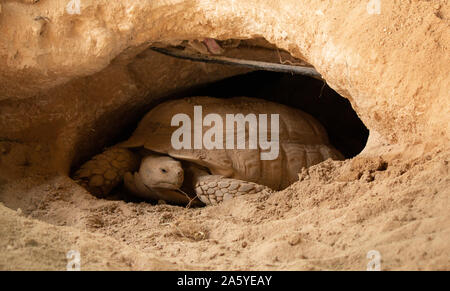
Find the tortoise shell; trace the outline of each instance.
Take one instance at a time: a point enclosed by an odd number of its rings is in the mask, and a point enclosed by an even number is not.
[[[310,115],[300,110],[276,103],[254,98],[244,97],[236,97],[227,99],[208,97],[191,97],[164,102],[151,109],[140,122],[136,130],[128,140],[119,144],[120,147],[131,148],[143,147],[154,152],[165,154],[177,159],[189,161],[208,168],[211,174],[249,181],[265,185],[275,190],[283,189],[298,180],[298,174],[303,167],[308,167],[330,158],[335,159],[342,159],[342,155],[330,145],[326,132],[322,125]],[[262,150],[258,143],[257,149],[249,149],[249,129],[247,123],[245,132],[246,149],[226,149],[226,114],[244,114],[242,115],[255,114],[257,118],[262,114],[267,114],[267,135],[270,139],[271,119],[271,114],[279,114],[279,150],[278,157],[272,160],[261,160],[261,154]],[[193,149],[194,133],[194,106],[201,106],[203,119],[209,114],[216,114],[223,119],[223,149]],[[191,149],[175,149],[171,142],[172,135],[178,126],[171,126],[172,117],[180,113],[189,116],[191,123]],[[201,131],[202,137],[212,127],[203,125]],[[237,133],[233,132],[235,142]]]

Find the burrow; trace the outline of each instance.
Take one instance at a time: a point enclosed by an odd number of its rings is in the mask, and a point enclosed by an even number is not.
[[[236,66],[236,64],[218,64],[208,61],[195,59],[204,53],[197,50],[193,53],[184,41],[177,47],[196,58],[183,59],[158,53],[154,49],[171,49],[175,47],[158,44],[155,48],[150,47],[135,55],[134,59],[126,61],[128,67],[140,68],[144,64],[145,70],[157,72],[161,65],[166,65],[166,76],[160,77],[164,83],[182,79],[181,74],[185,74],[180,66],[192,66],[200,67],[193,79],[207,79],[207,75],[222,70],[225,77],[213,81],[188,83],[156,94],[150,94],[130,98],[111,111],[106,110],[103,114],[95,118],[91,131],[83,135],[79,135],[70,164],[70,174],[75,171],[85,162],[108,147],[126,139],[130,136],[145,113],[161,102],[192,96],[208,96],[222,98],[228,98],[238,96],[252,97],[275,102],[299,109],[313,116],[325,127],[331,144],[343,154],[345,158],[351,158],[356,156],[365,148],[369,132],[352,107],[349,101],[327,85],[326,80],[312,77],[307,75],[290,72],[288,67],[283,68],[288,72],[277,71],[270,68]],[[262,39],[254,40],[229,40],[217,42],[225,48],[222,54],[235,61],[247,60],[261,62],[266,65],[275,64],[287,64],[293,66],[311,68],[313,67],[301,60],[293,58],[289,53],[278,48]],[[149,56],[177,62],[173,69],[169,69],[171,64],[158,61],[149,61]],[[110,196],[135,201],[132,197],[120,194]],[[226,44],[239,42],[227,51]],[[124,62],[122,55],[114,63]]]

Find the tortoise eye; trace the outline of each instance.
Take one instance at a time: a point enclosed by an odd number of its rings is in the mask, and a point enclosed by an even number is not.
[[[167,173],[167,170],[162,168],[160,169],[162,173]]]

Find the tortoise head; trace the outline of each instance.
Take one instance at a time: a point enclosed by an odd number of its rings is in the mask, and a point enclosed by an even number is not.
[[[155,188],[170,189],[174,190],[178,189],[182,186],[184,178],[184,172],[182,166],[180,162],[168,156],[155,156],[151,155],[146,157],[142,159],[139,171],[139,174],[143,182],[147,187],[151,188]]]

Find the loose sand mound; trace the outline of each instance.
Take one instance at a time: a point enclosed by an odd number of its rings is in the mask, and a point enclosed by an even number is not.
[[[70,13],[65,9],[67,1],[40,1],[36,4],[26,4],[32,1],[0,1],[0,40],[0,68],[0,269],[66,269],[68,251],[80,251],[82,269],[156,270],[175,269],[365,270],[369,261],[366,254],[373,249],[380,253],[382,270],[415,269],[450,269],[450,229],[449,128],[450,104],[449,1],[380,1],[381,13],[367,8],[368,1],[267,1],[263,0],[229,1],[99,1],[83,0],[80,13]],[[247,50],[235,50],[238,57],[263,57],[272,61],[281,61],[275,53],[289,54],[314,66],[332,88],[348,100],[370,133],[367,145],[360,155],[344,161],[326,161],[299,173],[300,180],[285,190],[266,197],[256,195],[238,198],[220,205],[195,209],[122,200],[120,193],[108,200],[95,198],[70,179],[70,170],[106,146],[128,137],[139,118],[159,100],[184,94],[197,86],[248,72],[244,69],[214,64],[200,64],[161,55],[148,49],[151,45],[165,46],[206,37],[222,40],[246,39],[254,46]]]
[[[66,177],[56,177],[49,180],[25,179],[1,187],[2,198],[9,207],[21,209],[15,212],[3,206],[0,207],[2,237],[0,243],[3,254],[0,259],[1,269],[65,269],[67,262],[65,255],[68,250],[80,250],[83,269],[185,269],[344,270],[348,269],[365,270],[369,260],[365,257],[370,250],[378,250],[381,255],[382,270],[415,269],[448,269],[450,265],[450,211],[449,152],[434,151],[421,158],[408,160],[358,158],[344,162],[326,161],[300,173],[300,181],[285,190],[270,196],[251,196],[243,197],[215,206],[197,209],[188,209],[176,206],[101,200],[93,197]]]

